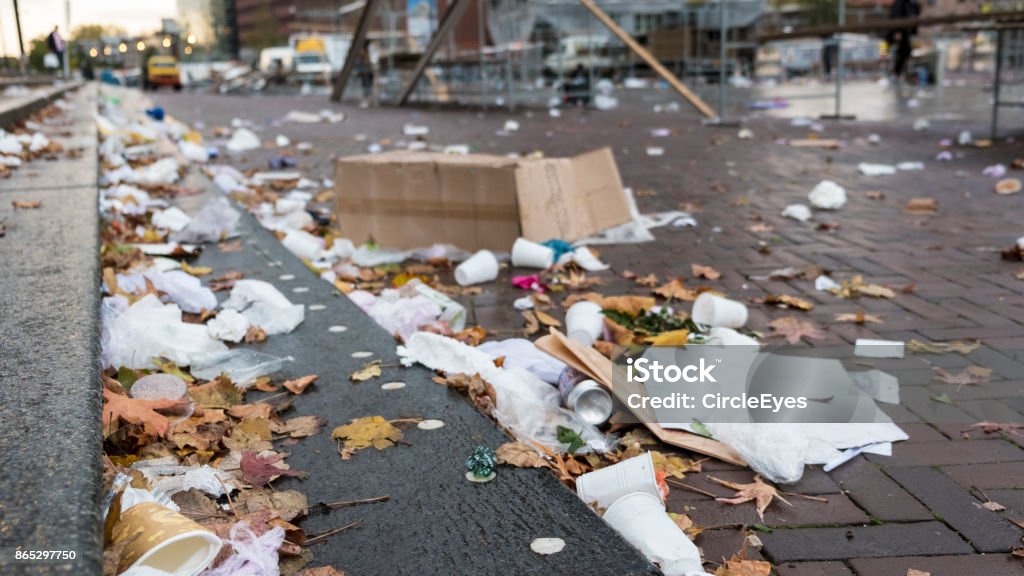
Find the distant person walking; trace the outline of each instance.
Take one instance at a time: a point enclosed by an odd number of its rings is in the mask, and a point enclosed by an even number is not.
[[[902,79],[906,65],[912,53],[912,37],[918,31],[916,26],[891,30],[888,35],[887,40],[893,64],[892,72],[897,83]],[[890,19],[896,20],[920,17],[921,9],[919,0],[894,0],[890,12]]]
[[[53,53],[57,56],[59,69],[63,70],[63,62],[64,62],[66,46],[59,32],[58,26],[55,26],[51,32],[47,37],[47,44],[49,51]]]
[[[375,66],[371,41],[365,41],[356,69],[358,77],[362,88],[363,102],[368,105],[375,104],[374,92],[375,70]]]

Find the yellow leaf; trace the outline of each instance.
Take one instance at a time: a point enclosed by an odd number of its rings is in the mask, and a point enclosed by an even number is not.
[[[332,439],[343,440],[345,449],[353,451],[373,447],[379,450],[386,448],[403,439],[402,431],[380,416],[371,416],[352,420],[349,424],[335,428],[332,432]]]
[[[679,329],[670,331],[663,332],[657,335],[645,338],[645,342],[653,346],[686,346],[689,332],[687,329]]]
[[[194,379],[191,375],[186,373],[173,362],[169,360],[159,357],[154,357],[151,360],[156,367],[163,373],[179,377],[186,382],[190,383],[194,382]]]
[[[656,305],[656,300],[652,297],[648,297],[629,295],[605,297],[599,302],[603,310],[614,310],[635,316],[648,310]]]
[[[770,304],[781,305],[792,308],[808,311],[814,308],[814,304],[807,300],[796,296],[788,295],[767,295],[765,298],[765,304]]]
[[[207,275],[213,272],[213,267],[195,267],[191,266],[186,262],[182,260],[181,265],[182,270],[191,275],[196,276],[200,276]]]
[[[667,475],[682,480],[687,472],[699,472],[701,468],[699,463],[673,455],[666,455],[657,451],[651,451],[651,455],[655,470],[663,472]]]
[[[380,367],[381,361],[379,360],[375,360],[368,363],[358,370],[350,375],[349,379],[354,382],[360,382],[368,380],[372,378],[381,376],[382,372]]]

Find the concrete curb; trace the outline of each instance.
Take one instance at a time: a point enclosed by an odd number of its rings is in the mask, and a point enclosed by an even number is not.
[[[62,159],[55,164],[40,160],[23,166],[0,184],[0,219],[6,223],[6,234],[0,242],[0,350],[0,524],[0,574],[100,574],[102,561],[101,540],[102,440],[100,419],[102,382],[99,367],[99,244],[95,128],[92,120],[96,93],[91,87],[69,96],[71,125],[50,128],[50,136],[70,130],[83,149],[80,160]],[[58,87],[41,96],[15,102],[0,112],[0,123],[10,125],[81,84]],[[15,549],[75,552],[74,561],[15,561]],[[11,200],[40,200],[40,209],[13,210]]]
[[[0,126],[6,128],[25,118],[33,112],[48,105],[68,92],[83,86],[83,82],[74,82],[52,87],[43,94],[13,99],[0,105]]]

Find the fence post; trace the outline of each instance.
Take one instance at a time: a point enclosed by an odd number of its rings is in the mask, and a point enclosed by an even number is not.
[[[830,115],[821,115],[820,119],[850,120],[855,119],[855,115],[842,115],[842,92],[844,71],[842,31],[834,35],[836,50],[835,66],[836,70],[835,77],[834,113]],[[846,0],[839,0],[838,7],[838,26],[842,29],[846,24]]]
[[[998,125],[998,116],[1000,103],[1001,77],[1003,61],[1003,52],[1005,47],[1004,40],[1004,36],[1005,30],[1001,28],[997,30],[997,45],[995,57],[996,58],[993,94],[992,117],[990,138],[995,139],[997,135]]]

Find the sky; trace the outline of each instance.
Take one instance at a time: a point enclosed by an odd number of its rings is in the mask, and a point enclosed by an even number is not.
[[[177,13],[177,0],[70,0],[71,28],[84,24],[102,24],[119,26],[131,34],[154,31],[160,28],[161,18],[174,18]],[[49,33],[55,24],[65,31],[65,0],[18,0],[26,51],[32,38]],[[0,0],[0,46],[7,55],[17,55],[17,37],[12,0]]]

